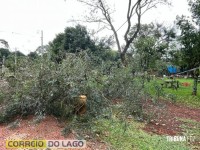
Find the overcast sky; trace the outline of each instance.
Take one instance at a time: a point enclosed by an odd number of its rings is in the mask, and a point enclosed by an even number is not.
[[[41,30],[45,31],[44,32],[44,44],[49,44],[47,43],[53,39],[57,33],[63,32],[65,27],[77,24],[67,22],[73,18],[78,19],[83,18],[83,15],[87,13],[85,11],[87,8],[82,5],[74,0],[0,0],[0,39],[4,39],[8,42],[13,52],[15,47],[25,54],[35,50],[41,43]],[[161,6],[154,10],[149,11],[142,19],[142,23],[158,22],[162,23],[167,26],[172,25],[177,15],[189,15],[188,8],[187,0],[173,0],[171,7],[165,6]],[[109,0],[109,4],[114,7],[116,11],[113,15],[115,22],[116,29],[125,22],[126,9],[128,0]],[[87,27],[90,29],[94,27],[95,29],[99,26],[91,25]],[[123,40],[122,36],[123,30],[122,28],[119,32],[121,36],[120,40]]]

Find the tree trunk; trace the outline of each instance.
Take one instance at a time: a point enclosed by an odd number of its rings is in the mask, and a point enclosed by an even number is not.
[[[197,87],[198,81],[198,77],[195,76],[194,78],[194,82],[192,95],[195,95],[196,97],[197,93]]]
[[[196,95],[195,96],[197,95],[197,91],[198,79],[199,73],[199,69],[196,69],[194,72],[194,82],[192,95]]]
[[[126,57],[126,53],[121,53],[120,56],[121,61],[124,67],[127,67],[128,63],[127,65]]]

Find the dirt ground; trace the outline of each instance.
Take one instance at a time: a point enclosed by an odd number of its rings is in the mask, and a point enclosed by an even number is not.
[[[148,102],[147,105],[150,106],[145,108],[147,112],[154,112],[155,115],[150,120],[143,129],[144,130],[149,133],[152,134],[164,135],[169,136],[182,136],[186,135],[187,137],[194,136],[196,140],[192,141],[187,141],[189,142],[187,144],[191,146],[189,147],[193,147],[192,149],[200,150],[200,109],[192,108],[188,107],[178,104],[172,104],[171,102],[167,101],[160,101],[159,104],[160,106],[153,105],[152,102]],[[197,131],[197,133],[187,133],[186,129],[184,128],[190,129]],[[189,123],[188,125],[186,122],[189,121],[194,121],[195,123],[196,124]]]
[[[200,123],[200,109],[192,108],[188,107],[178,104],[174,104],[168,101],[161,101],[157,104],[159,105],[155,105],[151,102],[148,102],[145,107],[145,110],[150,113],[153,112],[154,114],[149,123],[145,126],[144,130],[148,132],[152,132],[161,135],[170,135],[172,136],[177,135],[181,135],[183,131],[181,127],[182,124],[183,126],[183,121],[182,123],[181,119],[190,119]]]
[[[7,128],[10,126],[8,125],[0,125],[0,150],[6,150],[5,145],[5,140],[18,139],[23,140],[31,140],[35,139],[40,140],[44,139],[47,140],[76,140],[75,135],[77,133],[71,133],[66,137],[62,136],[61,132],[62,128],[63,130],[64,124],[59,122],[56,118],[52,116],[48,116],[39,123],[37,124],[33,124],[33,120],[34,120],[32,116],[29,116],[29,117],[20,121],[20,126],[14,129]],[[104,143],[100,141],[95,141],[91,139],[86,141],[86,148],[82,149],[83,150],[102,150],[106,149],[105,143]],[[58,150],[62,150],[64,149],[60,149]]]
[[[143,130],[151,134],[165,135],[169,135],[173,136],[178,135],[182,135],[184,131],[183,130],[182,125],[185,123],[181,119],[190,119],[200,123],[200,109],[192,108],[187,107],[179,104],[174,104],[168,101],[161,100],[157,105],[153,104],[150,100],[145,104],[144,109],[149,115],[149,122],[144,126]],[[73,132],[66,137],[62,137],[61,131],[65,125],[59,122],[55,117],[51,116],[46,116],[40,123],[36,124],[33,123],[33,116],[30,116],[20,121],[17,128],[11,129],[10,130],[9,125],[0,125],[0,150],[5,150],[5,140],[8,139],[30,139],[30,140],[34,139],[57,140],[76,139],[76,133]],[[99,140],[90,138],[92,139],[87,140],[87,147],[83,150],[103,150],[108,148],[107,144]],[[200,141],[196,144],[200,145]],[[200,127],[195,127],[199,129]]]

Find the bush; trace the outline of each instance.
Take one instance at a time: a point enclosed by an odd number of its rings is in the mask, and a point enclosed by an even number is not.
[[[96,74],[91,73],[92,69],[90,62],[82,53],[80,56],[69,55],[61,64],[56,64],[47,59],[40,59],[32,61],[24,60],[24,64],[27,66],[18,66],[15,78],[17,79],[12,83],[13,93],[9,95],[11,100],[16,102],[19,105],[18,110],[18,115],[35,114],[53,114],[59,117],[67,118],[73,115],[74,107],[76,103],[76,100],[79,95],[87,95],[88,99],[87,107],[87,113],[94,117],[100,115],[100,112],[106,105],[105,99],[99,89],[92,85],[98,84],[95,79],[98,78]],[[12,102],[7,106],[7,110],[13,111],[11,104]],[[16,115],[11,113],[10,116]]]
[[[133,74],[133,67],[135,72],[139,72],[137,64],[130,65],[129,67],[124,67],[118,62],[109,62],[111,61],[102,62],[101,65],[94,64],[93,59],[90,59],[86,52],[76,54],[67,54],[65,59],[59,64],[55,63],[48,59],[48,55],[44,56],[43,58],[39,57],[33,60],[25,59],[18,65],[16,69],[15,79],[10,96],[10,101],[8,104],[4,114],[5,118],[10,118],[20,114],[22,116],[32,114],[39,115],[52,114],[58,117],[65,119],[73,120],[75,115],[74,111],[79,95],[87,95],[87,113],[81,118],[86,118],[85,120],[96,118],[109,115],[113,98],[114,99],[120,99],[122,102],[120,108],[121,114],[126,117],[128,115],[136,115],[142,118],[142,105],[146,99],[144,88],[144,75],[140,76]],[[109,72],[106,72],[107,68],[109,68]],[[16,105],[12,105],[14,101]]]

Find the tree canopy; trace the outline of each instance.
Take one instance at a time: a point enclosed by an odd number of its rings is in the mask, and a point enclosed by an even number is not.
[[[177,19],[177,24],[181,31],[181,35],[180,35],[179,39],[181,46],[180,50],[181,54],[181,56],[180,56],[182,60],[180,65],[185,68],[190,69],[200,66],[200,40],[199,42],[200,36],[200,31],[198,27],[199,27],[200,23],[199,21],[200,17],[200,1],[198,0],[192,0],[189,2],[191,13],[192,11],[192,17],[193,17],[192,21],[188,20],[185,16],[179,17]]]
[[[132,48],[133,54],[137,54],[140,58],[141,67],[145,69],[146,70],[150,68],[152,69],[156,67],[156,62],[159,60],[166,61],[164,62],[168,61],[167,56],[168,51],[170,51],[169,47],[170,43],[175,37],[175,32],[173,31],[173,27],[172,29],[168,29],[160,24],[156,24],[150,23],[152,24],[141,24],[141,28],[139,32],[138,31],[138,36],[135,40],[132,45]],[[131,30],[133,31],[133,34],[135,32],[136,28],[137,27],[133,27]]]
[[[72,53],[78,52],[83,50],[90,49],[92,50],[94,47],[94,43],[91,39],[86,29],[86,27],[79,25],[78,25],[74,27],[68,27],[65,29],[64,36],[63,44],[64,50]]]
[[[118,31],[114,25],[114,20],[113,22],[112,14],[115,10],[109,6],[105,0],[77,0],[80,2],[87,5],[89,8],[90,12],[88,16],[86,17],[86,21],[92,23],[90,22],[100,23],[104,24],[104,27],[110,29],[113,33],[114,38],[115,36],[115,41],[117,45],[119,55],[120,55],[121,60],[125,67],[127,64],[126,57],[125,57],[128,50],[133,41],[135,40],[141,27],[141,20],[144,14],[149,10],[155,7],[159,4],[169,4],[167,0],[135,0],[137,1],[128,0],[128,4],[126,10],[126,18],[126,22],[123,24],[127,23],[127,26],[125,30],[124,35],[125,44],[122,48],[121,42],[119,39],[117,30]],[[135,25],[136,29],[133,34],[130,34],[131,30],[131,28]],[[135,17],[136,22],[134,25],[132,22],[132,18]]]

